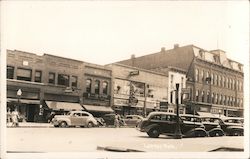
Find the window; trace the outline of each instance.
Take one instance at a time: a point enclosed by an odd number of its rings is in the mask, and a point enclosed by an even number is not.
[[[42,72],[40,71],[35,71],[35,82],[40,82],[41,84]]]
[[[184,88],[184,77],[181,77],[181,89]]]
[[[239,81],[237,79],[236,84],[236,90],[239,90]]]
[[[205,98],[204,91],[202,91],[202,102],[204,102]]]
[[[173,103],[173,92],[171,90],[170,97],[170,103]]]
[[[218,94],[215,94],[215,104],[218,104]]]
[[[232,88],[234,91],[235,87],[235,80],[233,78],[232,83]]]
[[[72,76],[71,79],[71,87],[77,87],[77,76]]]
[[[217,78],[219,76],[215,75],[214,82],[215,85],[218,85],[217,81],[218,83]]]
[[[211,72],[211,84],[214,84],[214,76]]]
[[[108,94],[108,82],[103,82],[102,86],[103,92],[103,94]]]
[[[218,86],[221,86],[221,76],[219,74],[218,79]]]
[[[211,96],[212,100],[213,105],[215,101],[214,100],[214,93],[212,93],[212,98]]]
[[[50,72],[49,75],[49,83],[51,84],[55,84],[55,73]]]
[[[7,66],[7,79],[14,79],[14,67],[10,66]]]
[[[202,70],[201,73],[201,80],[203,83],[204,79],[204,70]]]
[[[228,88],[228,78],[226,78],[226,82],[225,87]]]
[[[17,80],[30,81],[31,81],[32,74],[32,70],[31,69],[27,69],[19,68],[17,70]]]
[[[223,102],[223,95],[221,93],[220,99],[220,103],[222,106]]]
[[[198,103],[199,99],[199,90],[197,90],[196,93],[196,100]]]
[[[101,81],[97,80],[95,82],[95,94],[99,94],[100,90],[100,82]]]
[[[210,92],[208,90],[207,95],[207,103],[210,103]]]
[[[210,75],[209,70],[206,75],[206,84],[209,84],[209,82],[212,82],[207,79],[211,76]],[[210,80],[211,80],[211,79],[210,78]]]
[[[225,94],[224,99],[224,105],[226,105],[226,104],[227,100],[226,102],[227,98]]]
[[[87,93],[91,93],[92,80],[91,79],[87,79],[86,82],[86,91]]]
[[[231,79],[229,79],[228,88],[231,89]]]
[[[195,71],[195,81],[199,81],[199,70],[197,68]]]
[[[172,74],[171,77],[171,82],[170,80],[171,84],[170,82],[172,89],[174,87],[173,84],[173,80],[174,76]]]
[[[222,76],[222,87],[225,87],[225,78],[226,77]]]
[[[58,85],[62,85],[68,87],[69,87],[69,75],[62,74],[58,74]]]

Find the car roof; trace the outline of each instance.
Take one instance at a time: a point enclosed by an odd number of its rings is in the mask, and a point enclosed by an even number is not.
[[[189,114],[180,114],[180,116],[187,117],[193,117],[200,118],[200,116]]]
[[[162,115],[160,114],[169,115],[175,115],[177,114],[166,112],[152,112],[148,114],[151,115],[158,115],[156,114]]]
[[[72,113],[83,113],[92,114],[86,111],[69,111]]]

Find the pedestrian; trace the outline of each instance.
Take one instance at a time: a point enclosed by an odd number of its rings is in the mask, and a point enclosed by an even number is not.
[[[118,114],[116,112],[114,119],[114,125],[116,128],[120,126],[120,124],[119,121],[120,123],[119,118],[120,118]]]
[[[51,112],[49,115],[48,119],[48,123],[50,123],[56,114],[54,113],[56,112]]]
[[[13,122],[12,126],[16,127],[19,126],[18,120],[19,118],[19,114],[16,108],[15,109],[11,114],[12,124]]]

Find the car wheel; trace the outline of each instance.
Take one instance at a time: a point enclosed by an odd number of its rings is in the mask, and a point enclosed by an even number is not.
[[[148,137],[157,138],[158,138],[160,134],[159,130],[157,128],[153,128],[151,129],[146,133],[150,136]]]
[[[197,137],[206,137],[207,135],[208,134],[204,131],[195,131],[194,134],[195,132],[194,136]]]
[[[54,125],[54,127],[59,127],[59,125]]]
[[[87,126],[88,128],[92,128],[94,126],[93,122],[88,122]]]
[[[209,136],[212,137],[223,136],[225,134],[221,131],[214,131],[210,133]]]
[[[67,123],[64,121],[63,121],[60,123],[60,127],[64,127],[63,128],[67,127]]]
[[[243,132],[239,131],[234,131],[233,134],[233,136],[243,136]]]

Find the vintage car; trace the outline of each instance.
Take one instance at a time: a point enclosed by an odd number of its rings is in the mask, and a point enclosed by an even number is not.
[[[205,127],[205,129],[208,133],[210,137],[222,136],[225,135],[225,134],[220,125],[220,118],[215,117],[211,116],[198,116]]]
[[[149,137],[155,138],[160,137],[158,136],[162,134],[165,135],[169,135],[171,136],[175,134],[176,127],[177,123],[177,115],[172,113],[162,112],[151,112],[148,116],[139,123],[137,129],[142,132],[146,132],[147,133]],[[183,136],[184,137],[205,137],[207,136],[207,132],[205,131],[204,126],[201,122],[190,122],[184,121],[180,118],[179,117],[180,129]]]
[[[244,120],[243,118],[235,117],[223,117],[225,118],[221,118],[221,122],[220,124],[222,128],[226,134],[226,135],[233,136],[243,136],[244,134]]]
[[[138,115],[127,115],[123,118],[125,119],[123,119],[127,126],[132,127],[136,127],[138,124],[143,118],[142,116]]]
[[[66,115],[55,115],[53,119],[52,118],[52,123],[54,126],[55,127],[69,127],[74,126],[89,127],[87,128],[93,127],[98,125],[97,121],[96,120],[93,116],[93,115],[85,111],[71,111]]]

